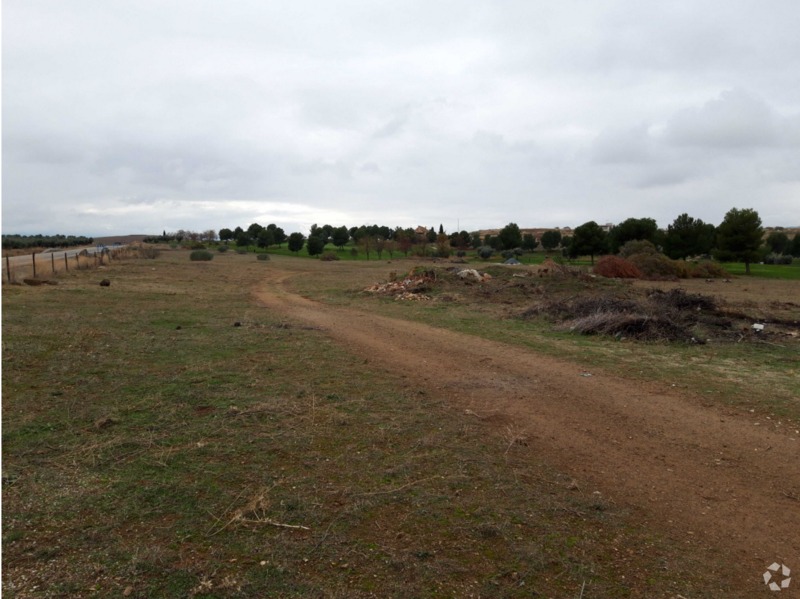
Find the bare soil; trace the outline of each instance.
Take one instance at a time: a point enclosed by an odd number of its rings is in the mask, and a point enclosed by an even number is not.
[[[665,392],[663,386],[621,378],[612,371],[585,371],[576,365],[521,348],[422,324],[383,316],[356,309],[324,305],[292,293],[289,282],[292,277],[318,268],[307,264],[294,271],[288,264],[271,268],[268,279],[254,288],[255,297],[266,307],[299,322],[323,329],[333,340],[370,363],[404,375],[502,431],[523,435],[542,459],[575,476],[584,492],[629,508],[642,522],[657,532],[708,551],[708,563],[737,564],[741,576],[734,586],[753,593],[758,572],[773,561],[794,564],[800,554],[800,469],[800,433],[760,416],[752,418],[718,405],[708,406],[681,392]],[[710,292],[703,282],[681,282],[683,287],[697,285]],[[751,291],[743,286],[737,291],[745,295]]]

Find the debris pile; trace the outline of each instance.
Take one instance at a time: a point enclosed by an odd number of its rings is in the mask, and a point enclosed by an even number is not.
[[[485,282],[493,277],[487,273],[480,274],[477,270],[473,269],[465,269],[457,272],[456,275],[458,278],[464,281],[479,282]]]
[[[609,295],[585,297],[572,297],[556,300],[546,298],[519,314],[519,318],[529,318],[541,315],[547,316],[556,322],[557,330],[589,334],[608,335],[623,339],[634,339],[648,341],[681,341],[693,343],[718,342],[741,342],[746,335],[753,339],[769,334],[782,337],[795,338],[797,322],[777,318],[755,321],[752,316],[731,310],[721,305],[715,297],[702,294],[687,293],[680,289],[662,290],[653,288],[643,297],[627,293],[622,296]],[[766,320],[770,322],[769,332],[765,327]]]
[[[430,297],[422,295],[426,290],[427,292],[436,281],[436,272],[433,270],[427,270],[420,268],[416,268],[411,270],[408,276],[402,279],[398,280],[396,272],[390,273],[390,281],[386,283],[380,283],[371,285],[362,290],[365,292],[383,296],[387,296],[396,295],[397,299],[406,300],[412,299],[416,300],[425,299],[430,299]],[[409,296],[420,295],[421,297],[410,298]]]

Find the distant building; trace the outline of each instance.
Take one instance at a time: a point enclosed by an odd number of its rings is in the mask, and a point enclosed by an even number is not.
[[[612,229],[614,225],[611,223],[605,223],[607,224],[603,225],[602,226],[603,231],[608,232]]]
[[[423,226],[418,226],[415,230],[414,232],[416,237],[418,241],[422,241],[424,239],[428,232],[428,228],[427,228]]]

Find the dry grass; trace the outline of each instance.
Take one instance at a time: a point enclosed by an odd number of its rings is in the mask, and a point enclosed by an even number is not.
[[[401,376],[374,369],[333,346],[324,332],[286,325],[252,302],[249,289],[266,267],[299,262],[276,257],[268,266],[230,252],[207,264],[189,263],[184,252],[167,252],[155,259],[108,265],[112,287],[101,290],[92,271],[70,272],[57,287],[7,288],[3,293],[4,595],[11,597],[108,597],[131,588],[130,597],[348,596],[577,596],[584,580],[595,595],[701,596],[704,588],[719,589],[725,580],[702,568],[702,554],[652,537],[622,510],[581,495],[568,478],[538,462],[526,444],[524,430],[496,431],[491,423],[448,409],[433,386],[419,388]],[[341,270],[337,284],[354,285],[353,273]]]

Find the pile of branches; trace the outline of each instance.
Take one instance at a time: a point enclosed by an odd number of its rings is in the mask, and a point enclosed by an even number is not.
[[[648,301],[665,308],[679,310],[698,310],[716,311],[719,307],[716,299],[712,296],[697,294],[687,293],[679,289],[672,289],[668,291],[664,291],[659,289],[652,289],[648,295]]]
[[[698,323],[698,313],[704,310],[715,313],[717,309],[715,298],[698,294],[688,294],[677,288],[666,292],[654,289],[645,300],[607,296],[591,297],[575,297],[564,300],[546,300],[530,308],[521,314],[522,319],[542,314],[559,322],[558,330],[588,334],[605,335],[649,341],[696,341],[691,329]]]

